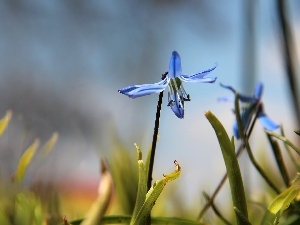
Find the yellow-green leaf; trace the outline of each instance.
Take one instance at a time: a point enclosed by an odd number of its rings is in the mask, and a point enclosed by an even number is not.
[[[35,140],[32,145],[31,145],[25,150],[20,159],[18,164],[17,169],[15,176],[15,180],[18,182],[21,182],[23,179],[26,171],[39,145],[39,139],[35,139]]]
[[[176,160],[174,161],[176,168],[176,170],[169,174],[165,175],[164,174],[162,179],[157,181],[153,184],[151,188],[146,195],[146,196],[145,200],[138,213],[136,217],[131,219],[130,225],[136,225],[145,224],[146,221],[149,216],[152,209],[157,199],[161,193],[167,183],[179,177],[181,170],[181,168]]]
[[[138,185],[138,190],[135,204],[133,213],[132,214],[132,218],[135,218],[144,203],[146,197],[147,191],[147,172],[146,170],[144,161],[142,159],[142,153],[138,145],[136,143],[135,146],[137,151],[138,159],[139,178]]]
[[[2,135],[6,129],[11,119],[12,115],[12,111],[10,110],[9,109],[6,113],[6,114],[0,121],[0,136],[2,136]]]
[[[292,201],[299,195],[300,191],[300,175],[298,174],[297,178],[291,186],[276,197],[269,207],[263,219],[261,224],[264,225],[276,224],[279,220],[284,210],[286,210]]]
[[[42,151],[45,156],[47,156],[51,151],[54,147],[58,140],[59,136],[60,135],[56,132],[54,132],[51,137],[44,145],[42,148]]]

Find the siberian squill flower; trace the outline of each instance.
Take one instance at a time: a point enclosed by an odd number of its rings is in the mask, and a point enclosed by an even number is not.
[[[264,111],[261,99],[262,94],[263,90],[263,84],[261,83],[257,83],[253,96],[248,96],[238,93],[239,100],[243,103],[248,103],[247,105],[241,108],[241,117],[243,125],[245,130],[249,127],[250,123],[251,120],[256,113],[258,112],[257,117],[264,128],[264,129],[272,131],[280,127],[279,126],[279,125],[274,122],[268,117]],[[233,126],[233,130],[235,137],[239,139],[240,137],[238,130],[238,126],[236,121]],[[236,91],[236,90],[230,86],[229,86],[221,84],[220,83],[221,87],[231,90],[235,95]],[[224,101],[228,101],[233,99],[227,98],[221,98],[218,100]]]
[[[184,118],[184,101],[190,101],[190,95],[186,93],[184,88],[182,82],[189,82],[194,83],[198,82],[207,83],[214,83],[217,78],[215,77],[206,77],[211,71],[215,69],[217,65],[212,68],[199,73],[194,74],[190,75],[186,75],[182,74],[181,61],[179,54],[175,51],[173,51],[171,57],[168,71],[161,81],[153,84],[147,84],[128,86],[117,91],[133,99],[139,97],[156,93],[163,92],[168,86],[168,104],[177,117],[181,119]]]

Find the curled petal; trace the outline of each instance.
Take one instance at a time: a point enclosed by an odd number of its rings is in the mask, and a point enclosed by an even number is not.
[[[184,101],[181,101],[179,95],[178,96],[177,92],[173,92],[173,94],[172,95],[169,91],[168,93],[168,102],[169,100],[168,106],[170,106],[175,115],[179,118],[182,119],[184,118]]]
[[[129,97],[134,99],[135,98],[143,96],[148,95],[155,93],[158,93],[164,90],[167,86],[169,82],[169,78],[167,76],[165,79],[159,82],[152,84],[146,84],[129,86],[118,90],[118,92],[128,96]]]
[[[254,96],[255,97],[249,96],[248,96],[238,93],[239,99],[241,102],[250,103],[256,102],[259,100]],[[224,85],[221,83],[220,82],[220,86],[229,90],[233,92],[234,94],[238,92],[234,89],[234,88],[230,86]]]
[[[220,85],[220,86],[224,88],[228,89],[234,93],[235,95],[236,91],[232,86],[222,84],[221,82]]]
[[[171,57],[169,65],[169,69],[168,74],[169,78],[173,78],[180,77],[182,72],[181,65],[181,59],[179,54],[177,53],[179,52],[173,51]]]
[[[210,83],[214,83],[216,81],[217,77],[204,77],[207,75],[217,67],[217,63],[214,67],[205,71],[191,75],[182,75],[179,77],[182,81],[187,82],[194,82]]]
[[[264,128],[265,129],[271,131],[273,131],[280,127],[279,125],[274,122],[262,111],[261,111],[258,116],[260,122]]]

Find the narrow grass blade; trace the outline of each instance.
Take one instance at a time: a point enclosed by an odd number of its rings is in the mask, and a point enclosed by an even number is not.
[[[45,146],[43,146],[41,151],[43,152],[44,156],[47,156],[52,150],[56,144],[58,140],[59,136],[57,132],[54,132],[51,137],[44,145]]]
[[[216,206],[213,202],[211,205],[212,209],[215,213],[220,219],[220,221],[221,219],[223,223],[227,225],[231,225],[231,223],[223,216],[221,212]],[[204,192],[203,193],[203,194],[207,201],[210,201],[211,200],[208,194]]]
[[[204,223],[202,223],[195,221],[181,218],[171,217],[151,217],[151,224],[170,225],[204,225]],[[114,215],[110,216],[107,216],[103,217],[101,224],[129,224],[131,219],[131,216],[129,215]],[[82,219],[78,219],[80,220],[76,220],[69,222],[69,223],[73,225],[79,225],[82,221]]]
[[[296,179],[292,185],[275,198],[273,202],[272,202],[263,218],[261,225],[277,224],[284,210],[286,210],[292,201],[299,195],[300,191],[300,175],[298,174]]]
[[[248,213],[247,209],[245,193],[241,174],[238,162],[233,145],[228,136],[228,135],[220,121],[216,118],[214,114],[209,111],[204,114],[209,121],[214,129],[219,142],[226,168],[230,185],[231,193],[234,207],[235,207],[243,214],[246,219],[248,219]],[[238,215],[237,218],[237,223],[241,225],[242,224],[247,224],[243,220],[242,221]]]
[[[0,120],[0,136],[2,136],[8,125],[11,119],[12,115],[12,111],[8,110],[10,111],[7,111],[5,116]]]
[[[144,203],[146,197],[147,191],[147,173],[144,162],[143,163],[142,157],[142,153],[138,145],[136,143],[135,146],[137,150],[138,160],[139,178],[138,185],[138,189],[136,201],[134,209],[132,216],[134,218],[136,217],[139,211]]]
[[[146,221],[149,216],[152,209],[157,199],[161,193],[167,183],[178,178],[180,176],[181,168],[177,162],[178,161],[174,161],[176,168],[177,169],[173,172],[164,176],[161,180],[156,181],[152,186],[150,190],[147,192],[145,200],[136,217],[137,218],[132,218],[130,225],[138,225],[145,224]]]
[[[34,156],[39,145],[39,139],[35,139],[35,141],[25,150],[20,159],[18,164],[17,169],[15,176],[15,180],[18,182],[22,182],[23,179],[25,175],[25,173],[33,157]]]
[[[286,168],[279,144],[278,144],[277,140],[273,140],[269,134],[267,134],[268,139],[270,144],[271,145],[274,156],[279,170],[283,180],[287,188],[290,184],[290,180],[287,168]]]
[[[243,224],[247,225],[251,225],[250,221],[244,216],[242,212],[239,212],[241,211],[237,209],[239,208],[234,207],[234,210],[236,215],[239,219],[239,220],[243,222]]]
[[[283,141],[284,142],[292,148],[300,155],[300,149],[293,144],[290,140],[285,137],[274,132],[268,131],[266,131],[266,133],[274,137],[278,138],[278,139]]]

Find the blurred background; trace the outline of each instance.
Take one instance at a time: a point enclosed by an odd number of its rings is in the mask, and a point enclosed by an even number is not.
[[[184,120],[178,119],[168,107],[166,97],[163,101],[154,170],[154,179],[159,179],[162,175],[174,169],[173,160],[177,160],[182,168],[182,175],[172,191],[175,195],[184,193],[183,206],[197,205],[194,215],[201,209],[202,190],[213,191],[226,170],[214,131],[203,114],[210,109],[222,122],[231,136],[234,121],[233,104],[217,102],[218,97],[233,95],[228,91],[221,88],[219,83],[231,85],[244,94],[252,94],[256,82],[261,81],[265,86],[263,97],[266,112],[275,122],[284,124],[287,137],[294,141],[294,130],[299,128],[299,105],[295,104],[295,96],[299,96],[299,76],[294,76],[295,93],[292,93],[286,63],[284,37],[280,20],[280,8],[277,1],[184,1],[176,0],[118,1],[104,0],[74,1],[0,0],[0,113],[2,117],[9,108],[13,111],[13,120],[0,142],[0,180],[8,180],[14,172],[21,153],[38,137],[43,143],[50,138],[53,132],[59,132],[59,141],[45,161],[34,160],[26,176],[25,184],[30,185],[37,182],[58,184],[68,190],[67,186],[78,187],[80,195],[96,195],[99,178],[99,158],[109,159],[117,141],[132,154],[136,154],[133,143],[138,143],[145,153],[151,146],[158,95],[154,94],[133,100],[118,93],[118,89],[129,85],[159,82],[162,73],[167,72],[171,51],[176,50],[181,56],[183,73],[189,74],[206,70],[218,63],[218,67],[210,75],[219,77],[215,84],[185,84],[185,89],[191,96],[192,102],[187,102]],[[288,0],[284,11],[291,29],[294,56],[300,54],[300,2],[295,0]],[[257,184],[260,180],[245,159],[242,167],[246,172],[246,179],[248,190],[259,191]],[[269,147],[259,122],[252,137],[253,148],[262,150]],[[226,200],[231,199],[226,188],[221,196]],[[296,63],[295,71],[299,74],[299,60],[295,57]],[[260,152],[261,156],[268,153]]]

